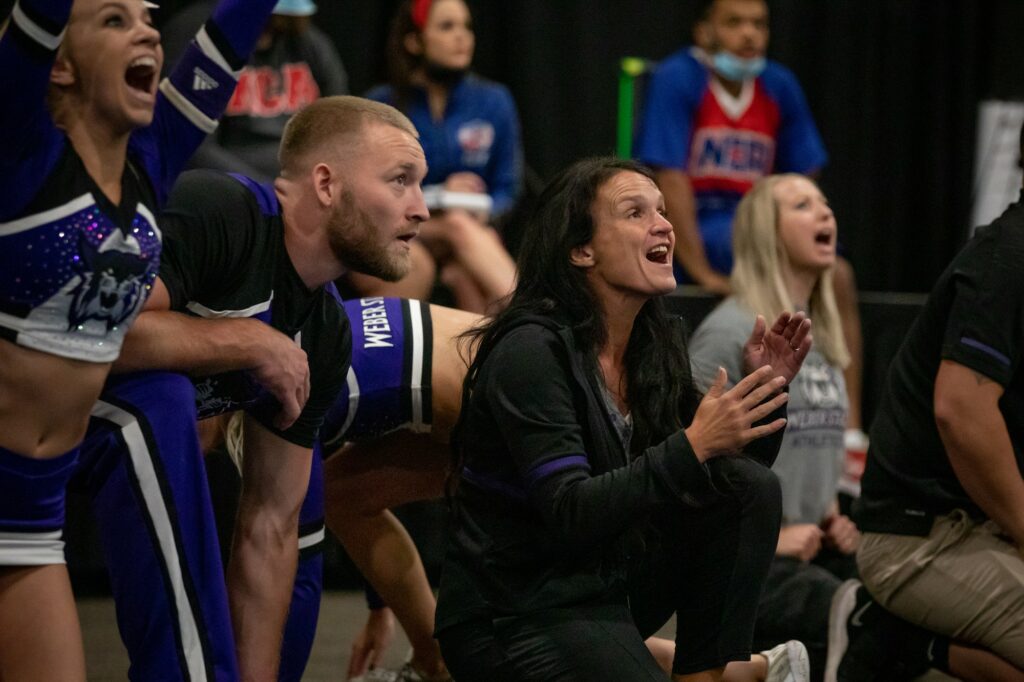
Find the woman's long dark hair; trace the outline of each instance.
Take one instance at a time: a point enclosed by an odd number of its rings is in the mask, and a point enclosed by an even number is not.
[[[423,29],[414,22],[413,15],[413,0],[406,0],[400,4],[390,26],[386,47],[386,53],[389,82],[394,94],[394,106],[407,115],[414,96],[413,75],[418,69],[425,69],[428,79],[449,84],[450,88],[467,72],[463,70],[449,70],[438,67],[432,68],[424,55],[416,55],[409,52],[405,43],[407,36],[411,34],[422,35]]]
[[[635,172],[654,180],[650,170],[636,162],[609,157],[582,159],[559,174],[543,191],[524,235],[518,261],[518,284],[506,308],[486,324],[466,332],[460,340],[477,350],[464,381],[462,411],[453,433],[453,479],[461,472],[465,457],[462,434],[479,371],[498,341],[528,315],[554,316],[572,328],[577,347],[584,351],[597,371],[597,352],[606,339],[606,325],[598,301],[589,287],[584,270],[570,264],[570,251],[591,241],[594,233],[593,207],[600,187],[620,172]],[[661,440],[691,421],[701,397],[694,385],[680,325],[670,320],[659,297],[646,302],[637,316],[625,356],[628,401],[634,426],[631,450],[636,453]]]

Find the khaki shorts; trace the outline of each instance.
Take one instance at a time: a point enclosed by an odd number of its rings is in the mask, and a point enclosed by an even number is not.
[[[928,537],[864,533],[856,557],[862,581],[876,600],[891,612],[926,629],[992,651],[1019,668],[1024,668],[1024,557],[992,521],[977,523],[960,509],[936,519]]]

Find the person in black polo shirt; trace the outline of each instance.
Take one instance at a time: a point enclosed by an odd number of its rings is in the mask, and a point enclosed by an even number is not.
[[[126,340],[118,370],[136,370],[112,380],[100,400],[83,447],[86,481],[101,517],[122,632],[130,646],[165,651],[163,669],[137,673],[141,679],[169,679],[179,667],[182,679],[276,679],[281,638],[296,570],[300,505],[307,490],[319,426],[345,380],[351,349],[351,333],[330,281],[351,269],[397,280],[408,270],[408,244],[427,215],[420,184],[427,167],[412,124],[396,110],[358,97],[331,97],[313,103],[290,120],[281,143],[282,172],[271,187],[246,178],[199,170],[185,175],[173,191],[163,218],[165,245],[163,262],[146,308]],[[195,424],[197,418],[239,409],[246,411],[244,484],[225,589]],[[205,652],[212,648],[222,660],[210,662]],[[193,381],[168,371],[187,372]],[[229,592],[232,618],[226,619]]]
[[[853,582],[842,587],[832,607],[838,650],[829,654],[841,680],[891,679],[895,659],[915,658],[921,665],[948,669],[958,679],[1024,680],[1024,372],[1020,366],[1024,355],[1024,203],[1018,201],[972,238],[939,279],[889,369],[887,387],[871,429],[871,444],[854,517],[864,535],[856,558],[866,591]],[[901,628],[885,610],[926,630],[924,634]],[[842,644],[849,641],[841,666]],[[947,637],[963,643],[950,646]]]

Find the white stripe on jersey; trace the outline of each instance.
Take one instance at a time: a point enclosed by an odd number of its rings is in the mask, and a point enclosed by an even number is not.
[[[173,106],[187,119],[200,130],[208,134],[214,132],[217,127],[217,120],[208,117],[190,101],[169,81],[166,77],[160,84],[159,89]]]
[[[57,50],[64,37],[67,29],[66,25],[59,35],[53,35],[28,18],[21,9],[19,3],[16,3],[12,11],[12,18],[15,24],[27,35],[48,50],[53,51]]]
[[[46,532],[0,532],[0,566],[34,566],[60,564],[66,563],[64,552],[64,544],[61,530]]]
[[[186,592],[181,567],[183,559],[179,557],[167,505],[162,496],[158,479],[144,435],[135,417],[131,414],[107,402],[97,401],[91,415],[116,423],[128,448],[133,468],[157,538],[164,565],[172,587],[174,604],[178,619],[178,627],[185,660],[191,680],[198,682],[207,680],[202,644],[194,614]]]
[[[209,319],[218,318],[242,318],[251,317],[259,313],[264,312],[270,309],[273,298],[273,292],[271,292],[270,298],[266,301],[262,302],[241,310],[213,310],[197,302],[193,301],[186,304],[187,309],[200,317]]]
[[[753,79],[747,79],[743,81],[740,94],[735,97],[721,85],[717,79],[711,78],[709,82],[709,87],[718,104],[730,119],[738,121],[748,109],[753,100],[755,88]]]
[[[83,210],[96,203],[91,193],[85,193],[63,205],[32,215],[23,217],[7,223],[0,223],[0,236],[8,236],[46,224],[51,223]],[[155,225],[155,220],[150,222]]]
[[[230,75],[236,82],[239,78],[241,73],[241,69],[236,70],[232,68],[209,36],[204,25],[200,28],[195,37],[195,41],[205,56],[212,61],[226,73]]]
[[[348,398],[349,404],[345,421],[332,440],[322,442],[324,446],[332,446],[343,441],[344,437],[351,426],[354,420],[358,410],[360,394],[359,383],[353,368],[349,366],[346,380],[348,389]]]
[[[298,538],[298,547],[300,551],[306,548],[317,544],[325,539],[325,531],[324,527],[320,527],[318,530]]]
[[[414,426],[420,426],[423,422],[422,390],[423,376],[424,338],[422,316],[419,301],[411,301],[408,306],[410,317],[410,325],[412,333],[412,363],[410,381],[410,386],[412,401],[412,408],[411,421]]]

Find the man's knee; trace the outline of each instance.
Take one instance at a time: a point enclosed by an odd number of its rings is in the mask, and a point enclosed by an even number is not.
[[[1024,561],[1014,546],[959,513],[938,519],[929,537],[918,537],[865,533],[858,554],[858,567],[865,586],[878,603],[899,617],[933,632],[956,638],[994,652],[1013,662],[1024,665]]]

